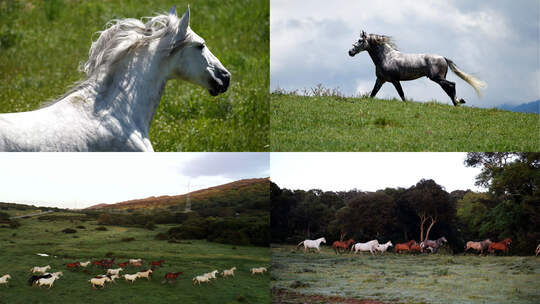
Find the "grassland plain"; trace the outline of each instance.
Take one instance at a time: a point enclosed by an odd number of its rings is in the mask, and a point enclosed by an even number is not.
[[[302,96],[295,94],[272,93],[270,100],[270,124],[271,132],[270,139],[272,151],[469,151],[538,151],[540,147],[540,115],[534,114],[517,113],[495,109],[484,109],[468,107],[460,107],[432,102],[424,103],[366,98],[349,98],[338,96]]]
[[[206,0],[191,2],[191,28],[206,40],[208,47],[232,74],[231,84],[227,93],[212,98],[204,88],[178,80],[168,81],[150,131],[150,138],[156,151],[268,151],[269,135],[268,95],[269,79],[269,1],[249,0]],[[129,18],[139,18],[166,11],[175,4],[179,14],[183,13],[188,4],[187,0],[152,1],[148,0],[71,1],[58,0],[42,1],[18,0],[14,1],[0,1],[0,113],[27,111],[37,109],[47,101],[61,96],[75,82],[84,78],[83,73],[78,71],[79,64],[87,59],[92,39],[97,39],[96,32],[104,29],[105,24],[113,19]]]
[[[445,254],[427,255],[415,255],[387,253],[383,256],[370,256],[369,252],[356,257],[348,254],[336,255],[330,248],[323,248],[321,253],[304,253],[303,250],[296,251],[294,246],[284,246],[272,245],[271,278],[272,300],[279,289],[304,294],[330,296],[340,296],[346,299],[360,299],[402,303],[537,303],[540,296],[539,282],[540,278],[540,257],[504,256],[449,255]],[[287,303],[295,303],[285,298],[280,302]]]
[[[18,220],[22,224],[18,229],[0,228],[0,274],[9,273],[12,277],[7,288],[0,288],[0,303],[173,303],[269,303],[269,275],[252,277],[249,272],[250,268],[269,265],[270,249],[262,247],[235,246],[200,241],[183,241],[179,243],[170,243],[153,239],[157,233],[166,231],[171,225],[160,225],[153,231],[139,228],[107,226],[107,231],[97,231],[97,223],[89,221],[68,220],[51,222],[30,218]],[[152,280],[138,280],[132,285],[120,279],[117,284],[108,284],[104,290],[94,290],[87,281],[95,275],[105,273],[101,269],[91,268],[87,271],[68,271],[64,265],[70,262],[104,258],[115,257],[118,262],[133,258],[140,257],[147,261],[162,259],[166,261],[163,267],[155,270]],[[63,271],[64,275],[51,289],[32,287],[28,286],[29,271],[32,266],[43,266],[48,264],[52,266],[52,271]],[[193,287],[192,282],[193,276],[216,270],[230,269],[233,265],[237,267],[234,279],[219,279],[211,284]],[[183,272],[176,284],[161,284],[165,272]],[[66,228],[76,229],[77,233],[67,234],[60,232]],[[40,257],[35,253],[47,253],[57,257]],[[77,215],[74,213],[54,213],[58,215]],[[124,273],[135,273],[137,269],[129,269]],[[124,241],[132,237],[133,241]]]

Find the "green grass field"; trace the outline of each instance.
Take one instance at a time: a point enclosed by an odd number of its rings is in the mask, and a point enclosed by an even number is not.
[[[346,98],[338,96],[308,97],[294,94],[272,93],[270,100],[270,139],[272,151],[469,151],[536,151],[540,149],[540,115],[534,114],[515,113],[496,109],[485,109],[466,107],[460,107],[432,102],[427,103],[407,102],[366,98]]]
[[[35,218],[18,220],[23,225],[17,229],[0,228],[0,276],[9,273],[12,277],[7,288],[0,286],[0,303],[193,303],[269,303],[269,275],[252,277],[249,272],[251,267],[269,266],[270,252],[269,248],[226,245],[201,241],[183,241],[179,243],[171,243],[155,240],[154,236],[160,232],[164,232],[172,226],[159,225],[154,231],[137,228],[107,226],[108,231],[96,231],[97,223],[65,220],[56,222],[40,221]],[[71,262],[105,258],[107,256],[115,257],[119,263],[132,258],[142,258],[147,261],[162,259],[166,261],[163,267],[155,269],[152,280],[139,279],[133,285],[121,280],[116,284],[108,284],[104,290],[94,290],[87,281],[95,275],[105,273],[100,268],[91,268],[87,271],[68,271],[64,265]],[[34,266],[44,266],[50,264],[53,272],[63,271],[64,276],[56,282],[51,289],[28,286],[27,281],[30,276],[29,270]],[[230,269],[233,265],[237,267],[234,279],[219,279],[211,284],[193,287],[192,277],[214,270]],[[183,271],[176,284],[161,284],[165,273]],[[78,233],[68,234],[59,232],[66,228],[74,228]],[[35,253],[47,253],[57,257],[40,257]],[[121,241],[125,238],[135,238],[135,241]],[[137,269],[128,269],[126,273],[135,273]],[[86,229],[75,228],[81,225]]]
[[[537,303],[540,296],[539,282],[540,278],[540,258],[511,256],[505,257],[501,256],[451,255],[442,254],[430,255],[415,255],[387,253],[383,256],[370,256],[369,252],[355,257],[348,254],[337,255],[328,247],[324,248],[320,254],[314,253],[305,254],[303,250],[295,251],[293,246],[281,246],[273,245],[272,252],[271,286],[274,290],[272,303],[296,303],[290,296],[280,300],[274,296],[276,290],[284,290],[291,293],[309,295],[318,295],[326,297],[339,296],[345,299],[357,299],[404,303]]]
[[[156,151],[267,151],[269,142],[268,88],[269,84],[269,2],[254,0],[208,0],[191,2],[191,28],[206,40],[208,46],[213,53],[232,74],[230,89],[224,94],[213,97],[203,88],[178,80],[168,81],[150,131],[150,139]],[[78,71],[79,64],[87,60],[92,39],[97,39],[96,32],[102,30],[107,22],[116,18],[138,18],[168,11],[172,5],[177,5],[177,10],[180,15],[184,12],[189,1],[183,0],[154,1],[144,0],[77,1],[59,0],[39,1],[17,0],[13,1],[0,1],[0,113],[27,111],[37,109],[46,102],[59,97],[75,82],[84,78],[84,74]]]

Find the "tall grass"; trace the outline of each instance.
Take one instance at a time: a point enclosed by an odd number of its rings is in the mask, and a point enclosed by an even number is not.
[[[268,151],[269,134],[268,97],[269,75],[269,1],[247,0],[208,0],[191,3],[191,28],[205,39],[209,48],[232,74],[231,84],[227,92],[217,97],[211,97],[205,89],[179,80],[169,81],[167,85],[150,131],[150,138],[156,151]],[[97,39],[96,32],[102,30],[108,21],[119,18],[139,18],[166,11],[173,5],[177,5],[178,14],[182,14],[189,2],[185,0],[156,1],[144,0],[75,1],[52,0],[43,1],[18,0],[14,1],[0,1],[0,113],[35,110],[46,101],[59,97],[76,81],[85,76],[77,69],[80,63],[86,60],[92,39]]]
[[[455,107],[451,105],[434,102],[422,103],[407,101],[376,99],[365,96],[346,97],[336,89],[328,89],[318,86],[309,90],[287,92],[283,90],[277,90],[271,94],[270,100],[270,138],[272,151],[536,151],[540,149],[540,115],[535,114],[517,113],[495,109],[484,109],[468,107]]]

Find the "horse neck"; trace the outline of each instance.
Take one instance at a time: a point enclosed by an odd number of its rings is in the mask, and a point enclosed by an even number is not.
[[[383,44],[375,44],[373,45],[367,50],[372,60],[376,66],[380,65],[386,60],[387,56],[390,52],[395,51],[397,50],[395,50],[385,43]]]
[[[124,114],[124,118],[136,124],[138,128],[147,134],[153,119],[156,110],[162,95],[163,89],[167,80],[168,73],[159,68],[159,61],[150,54],[146,54],[146,58],[135,57],[127,58],[117,64],[115,71],[111,72],[103,77],[98,83],[94,90],[99,93],[96,97],[97,106],[98,110],[105,110],[110,113],[120,113]],[[119,120],[123,117],[117,117]]]

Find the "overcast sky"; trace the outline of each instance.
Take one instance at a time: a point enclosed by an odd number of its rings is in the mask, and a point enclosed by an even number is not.
[[[493,107],[504,103],[517,104],[540,99],[540,17],[540,0],[509,1],[505,0],[476,1],[464,0],[441,1],[437,0],[389,0],[381,1],[337,0],[332,1],[316,0],[305,1],[271,0],[271,41],[271,91],[278,87],[288,90],[310,88],[320,83],[329,88],[338,88],[347,95],[370,92],[375,82],[375,67],[366,51],[352,58],[346,53],[358,38],[360,30],[392,36],[396,41],[400,51],[410,53],[430,53],[439,54],[453,60],[463,71],[476,75],[489,84],[482,99],[478,98],[471,86],[449,71],[447,79],[456,83],[457,95],[467,101],[467,105],[479,107]],[[424,77],[418,80],[401,82],[407,98],[422,101],[434,100],[451,104],[450,99],[439,86]],[[400,98],[393,86],[387,82],[376,96],[382,98]]]
[[[394,188],[400,187],[408,188],[414,185],[422,179],[432,179],[448,191],[461,190],[488,191],[474,185],[476,175],[480,174],[480,169],[466,167],[463,163],[467,153],[387,153],[350,153],[271,153],[270,159],[271,165],[271,180],[281,188],[308,190],[313,189],[320,189],[326,191],[347,191],[355,188],[364,191],[375,191],[389,187]]]
[[[82,208],[101,203],[112,203],[132,199],[139,199],[151,196],[187,194],[189,183],[191,191],[202,189],[246,178],[269,177],[269,153],[0,153],[0,202],[30,203],[39,206],[50,206],[66,208]]]

